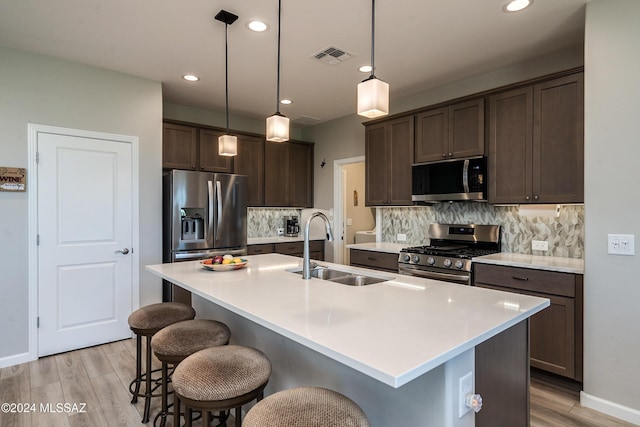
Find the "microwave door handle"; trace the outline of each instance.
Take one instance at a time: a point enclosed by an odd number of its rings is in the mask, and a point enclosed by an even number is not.
[[[465,159],[464,161],[462,178],[463,182],[464,193],[469,193],[469,179],[468,175],[469,163],[469,159]]]
[[[214,213],[213,208],[214,208],[213,204],[215,199],[214,194],[213,185],[212,181],[208,181],[208,200],[209,198],[208,205],[208,221],[207,232],[208,236],[213,236],[213,221]]]
[[[219,240],[221,226],[222,220],[222,212],[223,208],[222,203],[222,197],[221,182],[217,180],[216,183],[216,194],[217,212],[218,218],[217,216],[216,235],[216,241]]]

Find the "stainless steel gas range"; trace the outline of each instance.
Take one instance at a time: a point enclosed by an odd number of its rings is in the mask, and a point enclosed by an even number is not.
[[[471,259],[475,257],[500,252],[500,225],[490,225],[430,224],[429,231],[430,245],[404,248],[400,252],[398,262],[398,269],[400,274],[409,275],[463,284],[470,284],[471,266]]]

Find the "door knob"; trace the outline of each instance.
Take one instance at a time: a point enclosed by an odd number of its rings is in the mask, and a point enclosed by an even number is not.
[[[124,255],[125,255],[129,253],[129,249],[127,248],[125,248],[121,250],[116,250],[115,253],[120,253]]]

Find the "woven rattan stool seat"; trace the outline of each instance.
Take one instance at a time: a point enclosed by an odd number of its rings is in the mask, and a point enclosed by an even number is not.
[[[268,358],[260,351],[253,348],[234,345],[215,347],[202,350],[184,359],[174,370],[172,382],[174,391],[174,415],[179,414],[181,403],[185,404],[185,427],[191,427],[191,414],[193,410],[201,411],[207,422],[210,420],[213,412],[219,412],[222,425],[226,425],[227,411],[235,409],[235,426],[240,427],[242,415],[241,406],[255,400],[260,401],[271,374],[271,364]],[[178,425],[180,420],[176,420],[173,425]]]
[[[170,363],[174,368],[187,357],[201,350],[211,347],[227,345],[230,338],[230,331],[227,325],[218,321],[201,319],[177,322],[162,329],[153,336],[151,344],[154,353],[162,365],[162,397],[161,408],[154,420],[154,426],[165,426],[169,415],[174,414],[174,424],[179,424],[178,419],[180,414],[169,412],[168,394],[169,395],[168,385],[171,375],[168,369]]]
[[[175,370],[173,376],[173,387],[178,394],[189,399],[199,401],[220,401],[235,398],[251,392],[267,382],[271,373],[271,364],[268,358],[260,351],[254,348],[232,345],[227,346],[209,348],[195,353],[184,360]]]
[[[247,414],[241,427],[369,427],[370,425],[364,413],[358,405],[350,399],[343,395],[334,391],[322,388],[308,387],[302,387],[279,392],[267,397],[255,405]]]
[[[153,304],[142,307],[132,313],[128,319],[128,323],[131,329],[136,333],[142,335],[152,335],[159,330],[174,323],[195,318],[195,311],[192,307],[185,304],[173,302],[159,303]]]
[[[226,324],[217,321],[205,319],[197,319],[195,320],[188,320],[175,323],[163,328],[153,336],[151,344],[154,353],[161,360],[166,359],[172,362],[176,359],[183,359],[198,351],[211,347],[226,345],[229,341],[230,335],[230,331]]]

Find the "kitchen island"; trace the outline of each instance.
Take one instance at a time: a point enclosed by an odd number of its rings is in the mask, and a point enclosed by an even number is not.
[[[404,425],[474,426],[474,416],[458,417],[457,397],[458,378],[474,370],[474,350],[476,346],[522,323],[549,304],[547,299],[476,288],[326,263],[330,268],[347,270],[390,280],[363,287],[355,287],[318,279],[303,280],[300,275],[290,271],[301,267],[301,258],[275,254],[248,256],[248,267],[223,273],[204,270],[197,261],[147,266],[148,270],[192,292],[198,317],[211,317],[224,321],[232,329],[232,342],[256,347],[266,352],[275,368],[266,394],[301,385],[314,385],[330,388],[347,395],[361,406],[374,426]]]

